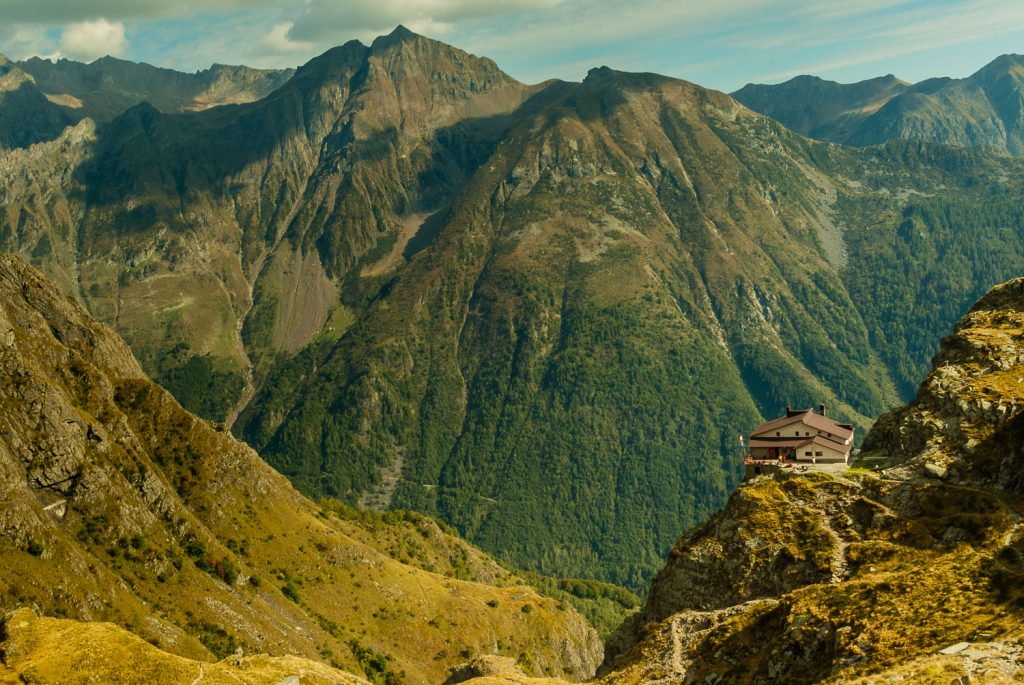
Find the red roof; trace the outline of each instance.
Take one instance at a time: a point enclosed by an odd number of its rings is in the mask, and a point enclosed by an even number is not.
[[[772,420],[761,425],[750,434],[752,439],[760,434],[776,430],[795,423],[801,423],[811,428],[830,433],[841,441],[845,441],[853,436],[853,431],[849,424],[841,424],[817,413],[811,409],[809,409],[801,413]]]

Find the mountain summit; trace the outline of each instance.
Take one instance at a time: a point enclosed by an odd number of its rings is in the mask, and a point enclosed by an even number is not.
[[[597,69],[582,83],[519,84],[488,60],[402,30],[371,45],[350,42],[313,59],[261,100],[192,112],[168,112],[140,104],[102,125],[85,119],[58,138],[0,155],[0,245],[29,259],[129,342],[144,369],[191,409],[242,436],[307,495],[338,498],[355,507],[411,509],[437,516],[505,560],[556,576],[598,577],[642,589],[681,529],[704,520],[722,505],[741,475],[737,436],[788,405],[828,404],[835,416],[866,430],[872,417],[910,397],[941,333],[987,286],[1024,270],[1020,209],[1021,163],[987,151],[898,142],[865,150],[815,143],[720,93],[664,76]]]

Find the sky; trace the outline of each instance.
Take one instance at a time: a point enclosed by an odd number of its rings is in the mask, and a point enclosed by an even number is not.
[[[729,92],[749,82],[774,83],[805,73],[847,83],[890,73],[912,82],[935,76],[966,77],[1002,53],[1024,53],[1024,0],[315,0],[0,0],[0,52],[15,60],[38,55],[89,61],[107,55],[193,72],[216,63],[269,67],[295,67],[329,48],[355,38],[366,43],[402,24],[414,31],[493,59],[510,75],[529,83],[555,78],[580,81],[591,67],[606,65],[623,71],[653,71]]]

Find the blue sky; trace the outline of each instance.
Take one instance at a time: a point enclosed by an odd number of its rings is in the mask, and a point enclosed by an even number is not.
[[[554,77],[579,81],[590,67],[604,65],[627,71],[654,71],[730,92],[748,82],[778,82],[803,72],[845,82],[891,73],[910,82],[933,76],[967,76],[1000,54],[1024,52],[1024,0],[635,0],[615,3],[609,0],[129,0],[0,0],[0,52],[18,60],[31,55],[60,56],[89,61],[105,54],[188,71],[204,68],[215,62],[266,67],[296,66],[330,47],[354,38],[367,42],[401,22],[413,30],[494,60],[508,73],[528,83]]]

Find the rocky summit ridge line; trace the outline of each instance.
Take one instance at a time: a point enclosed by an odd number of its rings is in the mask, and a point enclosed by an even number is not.
[[[352,42],[309,61],[287,82],[259,101],[180,114],[140,104],[105,124],[84,120],[55,139],[0,155],[0,246],[24,255],[126,338],[145,369],[193,410],[229,425],[308,495],[329,495],[366,508],[412,508],[440,517],[506,560],[560,576],[601,577],[641,589],[681,528],[704,520],[722,504],[739,477],[736,437],[785,405],[826,403],[832,413],[866,428],[872,417],[910,396],[939,335],[988,286],[1023,269],[1020,162],[985,150],[899,142],[863,151],[808,141],[718,92],[667,77],[594,69],[583,83],[519,84],[491,62],[401,29],[368,45]]]

